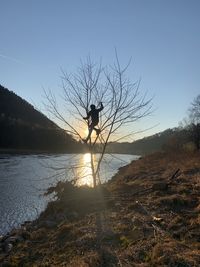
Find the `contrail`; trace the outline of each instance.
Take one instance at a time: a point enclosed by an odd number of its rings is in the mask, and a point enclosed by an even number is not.
[[[12,57],[7,56],[2,54],[0,54],[0,57],[7,60],[10,60],[17,63],[23,64],[23,62],[19,60]]]

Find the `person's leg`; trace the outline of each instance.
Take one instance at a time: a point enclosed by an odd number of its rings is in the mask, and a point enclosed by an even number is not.
[[[96,135],[99,135],[101,131],[100,129],[94,127],[93,129],[96,131]]]
[[[87,144],[87,142],[90,138],[93,130],[94,129],[94,125],[92,123],[89,127],[89,132],[87,138],[84,140]]]

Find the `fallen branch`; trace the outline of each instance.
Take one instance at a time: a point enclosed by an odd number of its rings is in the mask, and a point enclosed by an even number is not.
[[[179,176],[180,176],[181,172],[180,173],[180,169],[177,169],[173,174],[170,179],[170,180],[174,180],[175,179]]]

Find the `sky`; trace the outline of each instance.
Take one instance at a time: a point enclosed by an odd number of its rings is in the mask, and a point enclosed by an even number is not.
[[[60,94],[61,74],[61,68],[68,72],[74,72],[80,64],[80,59],[84,60],[88,55],[97,62],[101,59],[104,64],[113,64],[115,57],[115,47],[120,61],[123,66],[132,58],[131,64],[128,70],[128,77],[133,81],[141,78],[141,90],[147,91],[149,97],[153,97],[153,104],[154,112],[138,124],[138,130],[154,127],[138,137],[152,134],[166,129],[178,126],[179,122],[186,116],[186,112],[192,101],[200,92],[200,0],[194,0],[55,0],[0,0],[1,15],[0,20],[0,84],[22,97],[44,112],[43,106],[44,96],[43,89],[50,89],[56,94]]]

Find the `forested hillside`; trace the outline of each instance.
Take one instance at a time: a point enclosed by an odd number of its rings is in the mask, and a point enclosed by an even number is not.
[[[187,129],[174,128],[172,129],[168,129],[164,131],[135,141],[131,143],[126,142],[122,143],[116,143],[114,142],[109,144],[108,147],[107,151],[113,153],[123,153],[132,154],[145,155],[150,154],[157,151],[166,150],[178,150],[182,148],[189,140],[189,133]]]
[[[79,150],[79,146],[77,142],[69,135],[65,133],[65,131],[58,127],[55,123],[48,119],[45,115],[38,111],[30,104],[26,101],[12,92],[0,85],[0,149],[17,149],[22,150],[24,149],[38,151],[60,152],[64,151],[71,152]]]

